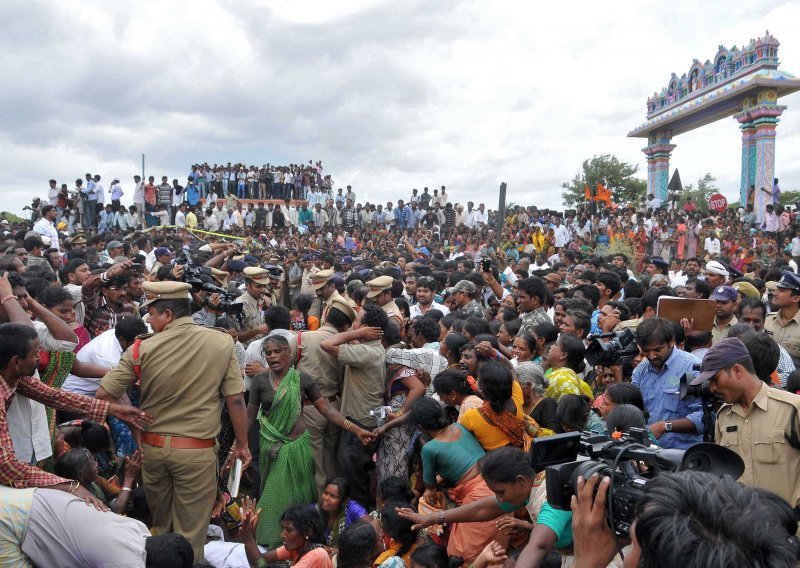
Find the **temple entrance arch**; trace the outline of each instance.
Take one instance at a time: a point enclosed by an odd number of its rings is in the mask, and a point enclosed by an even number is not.
[[[668,200],[669,160],[675,145],[671,143],[673,137],[727,117],[733,117],[738,121],[742,136],[742,161],[740,191],[740,204],[752,202],[759,222],[763,219],[766,205],[771,202],[775,167],[775,149],[776,127],[786,107],[777,104],[780,97],[800,90],[800,80],[788,73],[778,70],[778,40],[767,32],[765,36],[752,40],[740,50],[736,45],[729,50],[720,45],[714,60],[707,60],[703,65],[695,59],[689,71],[680,77],[673,73],[667,86],[647,100],[647,121],[630,132],[627,136],[646,138],[649,144],[643,149],[647,160],[647,182],[648,194],[653,194],[664,202]]]

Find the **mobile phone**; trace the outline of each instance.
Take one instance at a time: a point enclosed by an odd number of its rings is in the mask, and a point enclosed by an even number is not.
[[[490,259],[483,259],[482,262],[482,271],[485,272],[489,272],[491,269],[491,263]]]

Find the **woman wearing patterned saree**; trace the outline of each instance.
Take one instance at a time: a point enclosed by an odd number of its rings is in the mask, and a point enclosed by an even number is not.
[[[367,443],[373,439],[373,435],[347,420],[321,396],[311,376],[299,373],[290,364],[290,348],[286,338],[272,335],[263,342],[263,349],[269,370],[254,377],[251,387],[248,409],[249,428],[259,419],[260,445],[259,461],[262,486],[258,508],[262,510],[256,531],[256,543],[272,548],[281,544],[280,516],[289,506],[316,501],[315,470],[310,440],[302,414],[302,406],[311,404],[329,421],[354,433],[362,442]]]

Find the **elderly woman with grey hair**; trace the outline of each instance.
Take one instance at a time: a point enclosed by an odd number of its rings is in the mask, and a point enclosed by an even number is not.
[[[554,399],[544,396],[548,383],[544,376],[542,366],[531,361],[526,361],[518,365],[516,369],[517,377],[523,391],[523,411],[534,419],[541,428],[550,430],[554,433],[561,433],[561,428],[556,416],[557,404]]]

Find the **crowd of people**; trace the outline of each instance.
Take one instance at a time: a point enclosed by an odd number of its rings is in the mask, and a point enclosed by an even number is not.
[[[101,176],[88,174],[75,193],[51,179],[50,204],[34,203],[29,222],[0,222],[0,394],[0,556],[22,566],[273,566],[279,563],[320,568],[448,568],[514,564],[521,566],[795,566],[800,488],[800,279],[800,238],[793,212],[776,204],[759,224],[751,208],[714,213],[690,201],[678,207],[650,197],[598,210],[595,203],[564,211],[529,206],[509,206],[502,221],[482,203],[452,199],[444,186],[378,205],[360,201],[351,186],[334,191],[319,162],[302,166],[193,165],[185,186],[162,177],[165,192],[135,176],[134,207],[121,206],[121,188],[105,204]],[[617,438],[641,431],[652,448],[687,450],[706,440],[738,454],[744,474],[737,480],[694,471],[643,474],[649,481],[627,541],[607,525],[608,477],[578,479],[571,509],[556,505],[544,472],[530,456],[536,441],[572,432]],[[676,317],[660,310],[664,298],[681,298],[691,307]],[[708,322],[692,299],[713,308]]]

